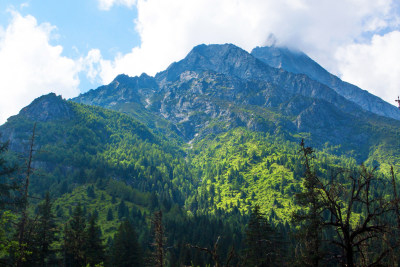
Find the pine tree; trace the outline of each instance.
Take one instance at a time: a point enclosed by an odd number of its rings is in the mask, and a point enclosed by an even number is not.
[[[128,216],[129,214],[129,210],[124,201],[123,199],[118,206],[118,218],[121,219]]]
[[[15,173],[17,169],[16,165],[10,164],[5,157],[8,150],[8,142],[5,143],[0,143],[0,177],[2,178],[0,181],[0,210],[3,210],[7,208],[14,207],[17,203],[16,199],[13,199],[12,192],[20,187],[14,182],[11,182],[10,176]]]
[[[252,211],[247,227],[246,232],[245,243],[246,247],[244,251],[245,253],[245,264],[249,266],[272,266],[274,261],[276,251],[275,250],[276,245],[275,234],[267,219],[263,215],[260,210],[260,208],[257,204]]]
[[[300,255],[297,256],[300,265],[304,265],[317,267],[323,258],[323,254],[321,250],[322,244],[322,214],[324,206],[320,198],[319,192],[320,182],[311,164],[311,160],[313,157],[313,149],[310,147],[306,147],[302,139],[300,153],[301,153],[304,161],[305,171],[305,176],[304,183],[305,191],[296,194],[296,203],[303,208],[293,214],[293,223],[301,226],[297,234],[298,239],[300,242]]]
[[[85,232],[86,239],[85,246],[85,255],[86,263],[90,266],[94,266],[97,264],[99,264],[105,260],[105,254],[101,230],[97,223],[97,216],[92,215],[89,220],[88,226]]]
[[[11,221],[15,220],[15,216],[12,212],[6,209],[14,208],[19,201],[13,198],[13,191],[18,189],[18,185],[14,182],[10,182],[11,180],[10,176],[14,174],[17,168],[15,165],[11,165],[6,158],[5,155],[8,149],[8,142],[4,143],[0,143],[0,212],[0,265],[6,264],[6,260],[3,260],[3,258],[7,258],[12,250],[16,250],[18,243],[12,240],[10,232],[13,230],[10,223]]]
[[[64,248],[65,266],[78,267],[85,265],[85,243],[86,238],[85,233],[86,223],[80,203],[73,212],[72,219],[65,225],[64,238]]]
[[[89,187],[88,185],[86,192],[88,197],[91,198],[95,198],[96,196],[95,191],[94,193],[94,188],[91,184]]]
[[[55,221],[55,217],[52,211],[52,205],[50,197],[47,191],[44,201],[38,206],[38,219],[37,224],[34,230],[33,237],[31,241],[30,248],[32,252],[28,257],[27,261],[28,265],[47,266],[49,262],[53,259],[54,261],[55,250],[51,248],[51,245],[57,240],[56,236],[57,230]]]
[[[114,243],[112,251],[112,259],[113,266],[118,267],[142,266],[143,261],[142,256],[142,252],[138,240],[137,235],[132,224],[129,221],[125,220],[120,225],[117,232],[114,237]]]
[[[112,210],[113,209],[109,208],[107,214],[107,218],[106,216],[107,221],[112,221],[114,219]]]

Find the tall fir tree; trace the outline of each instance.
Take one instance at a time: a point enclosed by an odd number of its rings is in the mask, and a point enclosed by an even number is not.
[[[114,237],[114,244],[112,250],[112,266],[118,267],[141,266],[143,263],[142,250],[139,244],[137,235],[133,226],[129,221],[125,220],[120,225],[117,232]]]
[[[320,198],[319,188],[320,186],[320,182],[312,166],[312,161],[314,150],[310,147],[306,147],[303,139],[300,145],[301,147],[300,152],[303,158],[305,170],[305,177],[303,182],[305,190],[302,192],[296,194],[296,203],[303,209],[300,209],[293,214],[293,224],[300,226],[297,235],[299,250],[298,248],[299,253],[296,256],[298,264],[302,265],[318,267],[319,266],[324,256],[322,250],[322,217],[324,206]]]
[[[64,235],[64,265],[68,267],[79,267],[84,266],[86,261],[85,256],[86,233],[85,232],[86,225],[86,221],[80,204],[78,204],[73,213],[72,218],[65,226]]]
[[[97,217],[94,213],[90,218],[85,234],[86,238],[85,249],[85,254],[86,264],[92,267],[105,261],[105,247],[103,244],[102,233],[100,228],[97,224]]]
[[[277,243],[275,232],[267,220],[260,211],[260,208],[257,204],[252,211],[247,227],[246,231],[244,255],[245,261],[246,266],[255,266],[259,267],[264,266],[274,266],[275,260],[277,257],[276,253]]]
[[[53,243],[57,240],[56,233],[57,235],[57,226],[55,220],[55,216],[52,211],[52,205],[50,197],[49,192],[47,192],[43,201],[38,207],[38,218],[36,223],[34,229],[30,243],[30,250],[32,253],[27,257],[27,261],[23,265],[32,266],[48,266],[55,263],[55,249],[51,247]]]

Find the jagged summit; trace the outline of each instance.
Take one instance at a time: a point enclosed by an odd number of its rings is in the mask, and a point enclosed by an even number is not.
[[[204,71],[211,71],[219,73],[233,75],[243,79],[247,79],[259,74],[261,68],[265,70],[265,65],[246,51],[232,44],[224,44],[220,45],[218,44],[206,45],[202,44],[195,47],[192,50],[183,60],[172,64],[164,71],[157,74],[156,79],[160,81],[164,80],[169,81],[176,81],[184,71],[195,71],[199,72]]]
[[[265,63],[272,67],[283,69],[289,72],[299,74],[304,74],[313,79],[335,90],[337,93],[368,111],[372,112],[376,114],[400,120],[400,111],[394,106],[382,100],[382,99],[363,90],[358,87],[343,81],[336,76],[330,73],[304,53],[300,51],[295,51],[285,47],[268,46],[264,47],[257,47],[252,50],[251,54]]]
[[[102,86],[94,90],[93,89],[87,92],[80,95],[72,100],[79,103],[97,105],[108,107],[111,107],[123,103],[140,103],[144,100],[141,98],[146,98],[149,94],[158,88],[158,85],[153,77],[152,77],[144,73],[140,76],[131,77],[125,74],[121,74],[116,77],[110,84]]]
[[[21,110],[19,114],[28,118],[34,121],[39,121],[43,122],[47,121],[71,118],[74,114],[71,108],[69,103],[60,96],[58,96],[54,93],[50,93],[37,98],[31,103],[31,104]]]
[[[117,75],[114,79],[110,84],[117,82],[120,84],[138,83],[142,83],[153,79],[154,78],[150,76],[145,73],[143,73],[139,76],[132,77],[126,74],[121,74]]]

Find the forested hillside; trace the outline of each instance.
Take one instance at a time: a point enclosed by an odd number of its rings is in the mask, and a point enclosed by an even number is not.
[[[398,266],[400,219],[398,180],[400,161],[400,122],[396,120],[397,112],[389,108],[382,116],[364,106],[357,105],[328,84],[319,82],[296,69],[279,69],[268,65],[268,55],[258,55],[262,60],[233,45],[201,45],[193,49],[186,58],[153,77],[144,74],[139,77],[117,76],[113,82],[68,101],[52,93],[39,97],[0,127],[0,264],[12,266],[336,266]],[[353,88],[357,99],[365,94]]]

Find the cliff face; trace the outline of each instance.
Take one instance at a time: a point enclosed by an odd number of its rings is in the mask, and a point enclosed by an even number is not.
[[[365,90],[341,80],[336,76],[331,74],[310,58],[304,53],[297,51],[293,51],[287,48],[275,47],[258,47],[252,50],[251,54],[265,63],[275,68],[279,68],[295,74],[304,74],[312,79],[321,83],[335,90],[337,93],[361,107],[365,110],[383,116],[400,120],[400,111],[394,106],[384,101],[380,98],[369,93]]]

